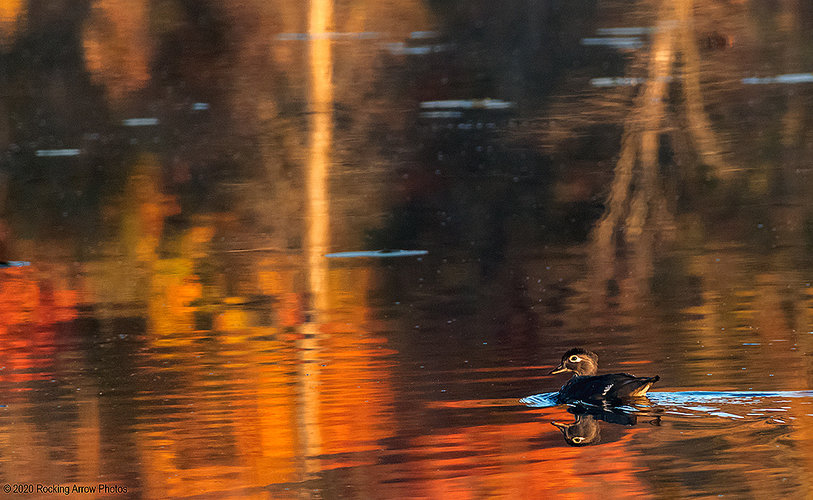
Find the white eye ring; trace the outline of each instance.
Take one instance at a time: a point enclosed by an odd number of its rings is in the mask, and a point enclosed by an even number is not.
[[[579,362],[583,361],[581,360],[583,359],[576,355],[571,355],[568,359],[571,363],[575,363]]]
[[[571,439],[573,443],[578,444],[582,443],[584,440],[584,438],[582,437],[574,437]]]

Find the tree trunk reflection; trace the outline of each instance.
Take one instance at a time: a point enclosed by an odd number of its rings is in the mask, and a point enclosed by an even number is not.
[[[682,160],[681,164],[692,165],[701,164],[709,167],[711,175],[720,178],[729,178],[735,169],[725,163],[719,140],[704,109],[700,79],[700,53],[693,22],[694,0],[666,0],[661,4],[656,25],[651,36],[651,47],[647,62],[648,74],[633,102],[633,107],[625,119],[621,147],[604,213],[592,232],[592,260],[595,302],[603,300],[611,280],[615,280],[621,304],[637,303],[636,298],[648,292],[653,269],[655,250],[659,242],[673,237],[675,227],[661,181],[659,156],[662,140],[669,137]],[[670,90],[673,82],[681,89],[681,100],[670,107]]]
[[[329,245],[329,224],[328,171],[332,138],[332,119],[333,97],[331,41],[323,35],[329,31],[333,12],[332,0],[311,0],[309,15],[309,35],[310,105],[308,146],[306,168],[306,249],[308,285],[310,297],[310,318],[303,326],[303,335],[298,347],[302,357],[299,367],[299,377],[301,402],[300,427],[303,431],[302,452],[304,459],[304,474],[309,477],[320,469],[317,457],[321,454],[321,437],[319,419],[320,394],[319,381],[320,326],[323,322],[328,300],[327,277],[327,263],[324,257]]]

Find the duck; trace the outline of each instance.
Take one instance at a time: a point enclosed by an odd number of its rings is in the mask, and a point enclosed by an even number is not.
[[[654,383],[660,380],[660,376],[648,377],[638,377],[625,373],[597,375],[598,367],[598,355],[591,351],[581,348],[574,348],[566,352],[562,357],[560,364],[549,373],[552,375],[567,372],[573,372],[573,377],[559,390],[557,398],[561,403],[582,402],[599,402],[603,404],[613,404],[622,403],[631,399],[644,396]]]

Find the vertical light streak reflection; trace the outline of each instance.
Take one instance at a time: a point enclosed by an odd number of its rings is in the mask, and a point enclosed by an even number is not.
[[[308,146],[306,168],[306,249],[308,284],[310,295],[310,317],[303,327],[303,337],[300,343],[300,428],[302,432],[302,453],[304,457],[304,473],[307,479],[319,470],[319,462],[317,457],[321,454],[322,442],[319,424],[320,382],[319,378],[320,364],[320,326],[323,322],[328,300],[327,273],[327,262],[324,257],[329,245],[329,214],[328,181],[332,127],[333,92],[331,43],[326,34],[332,21],[333,0],[311,0],[309,12],[309,69],[310,111],[308,123]]]
[[[327,304],[326,284],[327,278],[327,266],[324,256],[329,244],[329,206],[327,181],[329,160],[329,152],[332,140],[332,119],[333,97],[331,41],[325,36],[332,16],[332,0],[311,0],[309,16],[310,51],[309,49],[310,81],[310,101],[308,153],[306,172],[307,206],[306,239],[310,291],[312,295],[312,309],[317,312],[323,311]]]
[[[79,477],[81,481],[91,484],[99,479],[101,471],[101,438],[99,400],[94,396],[79,400],[79,425],[76,431],[77,435],[77,444],[79,467],[78,466]],[[95,395],[99,391],[87,392]]]

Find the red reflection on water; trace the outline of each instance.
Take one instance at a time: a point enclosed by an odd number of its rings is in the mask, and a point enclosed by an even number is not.
[[[71,321],[77,317],[76,308],[78,297],[76,290],[60,289],[50,280],[39,275],[35,267],[3,269],[0,284],[0,302],[3,306],[0,316],[0,381],[15,383],[50,378],[54,362],[53,358],[56,351],[56,324]]]
[[[507,425],[489,424],[458,428],[414,438],[403,452],[405,456],[399,464],[376,469],[377,489],[387,497],[456,498],[487,498],[493,496],[509,498],[624,498],[648,493],[648,489],[638,476],[640,469],[628,447],[638,431],[633,429],[617,441],[589,449],[573,448],[547,440],[545,436],[559,439],[558,432],[542,421]],[[569,421],[573,417],[561,410],[554,410],[545,416]],[[601,481],[593,480],[594,474],[601,474]],[[546,439],[543,445],[536,441],[541,438]]]

